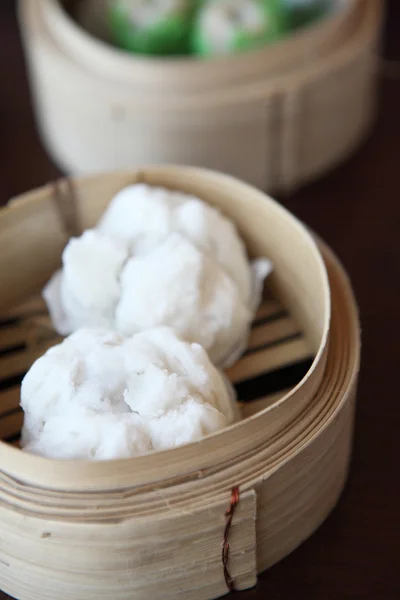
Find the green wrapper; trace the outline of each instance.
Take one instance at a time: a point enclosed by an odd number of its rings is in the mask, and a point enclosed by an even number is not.
[[[288,14],[288,21],[291,29],[297,29],[306,26],[311,23],[318,20],[326,15],[331,8],[332,2],[331,0],[310,0],[307,2],[293,2],[293,0],[282,0],[286,2]]]
[[[289,28],[287,11],[281,0],[203,0],[195,21],[192,37],[192,48],[195,54],[205,57],[236,53],[250,50],[278,40],[285,35]],[[209,24],[212,18],[212,11],[216,17],[216,11],[222,11],[228,15],[229,25],[229,35],[224,44],[220,43],[223,35],[218,32],[218,28]],[[252,12],[256,10],[260,17],[259,27],[252,27],[244,22],[242,10],[251,8]]]
[[[131,16],[134,12],[135,2],[131,3],[127,2],[115,1],[111,3],[109,17],[110,27],[115,44],[121,48],[133,53],[149,55],[183,55],[188,53],[193,9],[191,0],[182,0],[180,8],[168,14],[162,15],[159,20],[147,26],[136,26]]]

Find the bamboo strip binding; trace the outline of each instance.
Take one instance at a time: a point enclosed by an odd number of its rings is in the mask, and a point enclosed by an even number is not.
[[[252,255],[267,254],[277,266],[270,288],[305,332],[315,358],[304,378],[284,395],[260,404],[253,415],[224,431],[189,446],[128,461],[105,463],[59,463],[30,456],[7,444],[0,445],[0,587],[21,600],[94,599],[103,594],[118,600],[138,598],[203,600],[217,597],[227,592],[221,556],[227,508],[233,487],[241,490],[229,535],[229,573],[237,590],[254,586],[257,574],[287,555],[317,528],[336,503],[346,479],[351,448],[355,396],[359,363],[359,330],[357,314],[349,282],[337,260],[321,241],[317,246],[305,228],[288,213],[258,191],[229,177],[195,169],[158,167],[141,170],[149,183],[180,188],[217,205],[237,222]],[[25,195],[0,212],[0,281],[2,293],[0,312],[13,311],[16,304],[36,293],[57,264],[67,237],[52,199],[51,185]],[[139,175],[130,171],[75,180],[81,227],[92,226],[114,193]],[[235,380],[235,366],[229,376]]]

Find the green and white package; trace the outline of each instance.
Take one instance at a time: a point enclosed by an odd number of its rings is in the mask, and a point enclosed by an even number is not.
[[[193,13],[193,0],[112,0],[110,4],[110,27],[114,41],[116,45],[130,52],[149,55],[174,55],[187,54]]]
[[[288,20],[292,29],[296,29],[302,27],[315,21],[327,14],[331,9],[333,4],[333,0],[281,0],[286,5],[288,13]]]
[[[287,12],[281,0],[205,0],[200,6],[195,22],[192,40],[192,46],[195,54],[208,57],[222,55],[226,55],[253,49],[275,41],[282,37],[288,29],[287,18]]]

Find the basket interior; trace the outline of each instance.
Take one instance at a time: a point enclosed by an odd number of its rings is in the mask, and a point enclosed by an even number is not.
[[[107,10],[109,4],[109,0],[91,0],[83,2],[80,0],[62,0],[61,4],[70,16],[91,35],[107,43],[111,44],[112,42],[106,20]]]
[[[228,370],[228,375],[236,388],[243,418],[249,417],[277,400],[301,381],[311,366],[314,356],[312,345],[294,318],[279,300],[267,291],[253,324],[247,350],[240,360]],[[51,322],[42,298],[38,295],[12,310],[0,316],[0,439],[18,447],[23,419],[23,413],[19,405],[21,381],[33,362],[51,346],[59,342],[61,338],[52,329]]]
[[[243,433],[240,442],[243,453],[254,440],[253,435],[272,438],[282,425],[295,417],[302,408],[323,374],[325,352],[330,322],[330,299],[327,273],[320,253],[306,229],[279,205],[259,191],[227,176],[196,168],[168,167],[147,167],[137,171],[118,172],[53,183],[13,200],[2,213],[0,221],[0,349],[0,440],[18,446],[23,414],[19,408],[21,380],[34,361],[59,340],[55,334],[40,294],[42,287],[60,265],[61,254],[73,229],[78,233],[95,225],[112,197],[124,187],[138,181],[173,189],[192,194],[215,206],[236,223],[250,257],[267,256],[274,265],[274,271],[268,279],[264,299],[254,322],[247,351],[227,374],[236,387],[244,419],[241,424]],[[224,461],[228,451],[237,453],[237,446],[230,444],[230,438],[238,439],[235,425],[195,444],[173,450],[175,463],[168,460],[170,474],[189,468],[195,472],[202,467],[205,460],[214,464],[221,447],[224,451]],[[151,477],[152,463],[157,471],[160,467],[159,456],[137,458],[135,476],[138,483],[143,478]],[[25,470],[29,479],[33,467],[24,454],[18,473]],[[286,395],[302,381],[298,394]],[[251,428],[255,416],[260,427]],[[281,408],[279,400],[284,397],[288,399]]]
[[[91,35],[105,42],[112,43],[106,19],[109,4],[109,0],[60,0],[60,4],[69,15]],[[353,0],[337,0],[337,5],[334,11],[334,15],[343,11],[349,10],[353,4]],[[301,30],[309,30],[315,23],[302,25],[298,28]],[[330,19],[326,16],[323,18],[316,18],[317,25]],[[292,35],[298,34],[298,30],[290,33]]]

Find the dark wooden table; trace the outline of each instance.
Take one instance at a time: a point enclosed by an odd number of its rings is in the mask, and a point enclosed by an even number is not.
[[[399,328],[400,296],[400,75],[398,67],[387,70],[381,81],[379,116],[375,128],[367,142],[347,164],[293,196],[281,200],[291,210],[313,228],[335,249],[351,275],[360,306],[363,329],[363,361],[357,414],[353,464],[347,487],[336,509],[319,531],[287,559],[261,576],[257,590],[234,595],[240,600],[400,600],[400,398],[398,385],[400,372]],[[41,147],[34,125],[24,65],[15,17],[13,0],[0,0],[0,72],[1,76],[0,99],[0,202],[54,178],[58,173]],[[392,0],[389,5],[384,44],[384,58],[393,61],[400,59],[400,1]],[[8,598],[0,592],[0,600]]]

